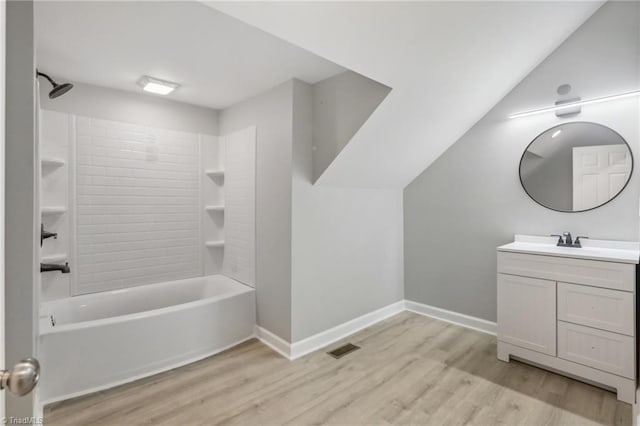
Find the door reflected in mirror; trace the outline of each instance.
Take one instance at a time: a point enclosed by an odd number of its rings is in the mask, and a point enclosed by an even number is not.
[[[554,210],[566,212],[577,212],[593,209],[605,204],[622,192],[631,177],[633,166],[633,157],[628,144],[617,132],[600,124],[585,122],[573,122],[552,127],[541,134],[532,141],[524,152],[520,162],[520,178],[523,188],[532,199],[543,206]]]

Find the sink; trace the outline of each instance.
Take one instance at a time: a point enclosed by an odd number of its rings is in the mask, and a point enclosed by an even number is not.
[[[587,239],[581,239],[582,248],[562,247],[557,247],[557,237],[535,236],[515,234],[514,242],[498,247],[498,251],[537,254],[552,256],[576,258],[624,263],[638,264],[640,261],[640,242],[619,241]]]

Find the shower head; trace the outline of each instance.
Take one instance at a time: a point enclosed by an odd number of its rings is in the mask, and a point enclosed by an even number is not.
[[[50,91],[49,95],[50,99],[54,99],[64,94],[73,88],[73,84],[69,83],[64,83],[59,85],[55,85],[53,89]]]
[[[58,84],[50,77],[46,74],[40,72],[36,69],[36,75],[45,77],[49,81],[53,88],[49,93],[49,98],[54,99],[66,93],[73,88],[73,84],[69,83]]]

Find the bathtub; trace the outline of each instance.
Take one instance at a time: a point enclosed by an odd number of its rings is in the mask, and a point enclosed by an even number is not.
[[[41,379],[37,394],[40,404],[45,404],[108,388],[199,360],[240,343],[254,336],[255,318],[255,290],[223,275],[215,275],[74,297],[58,301],[43,303],[40,313],[39,359],[42,367]]]

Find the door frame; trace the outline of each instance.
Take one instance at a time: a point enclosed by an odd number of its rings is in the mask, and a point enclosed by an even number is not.
[[[39,273],[39,232],[37,228],[40,212],[38,190],[39,163],[38,158],[36,102],[34,25],[34,4],[32,0],[1,0],[5,5],[5,95],[4,210],[4,311],[5,363],[1,368],[10,368],[23,358],[37,356],[38,323],[37,319]],[[16,397],[4,391],[6,416],[10,420],[19,421],[42,416],[41,408],[37,407],[37,389],[24,397]]]
[[[0,236],[4,235],[5,214],[4,213],[5,187],[5,83],[6,78],[5,67],[5,61],[6,53],[5,48],[6,30],[6,1],[0,1],[0,42]],[[4,306],[5,302],[4,268],[4,238],[0,238],[0,368],[5,368],[5,317]],[[4,392],[0,392],[0,418],[5,419],[5,399]]]

